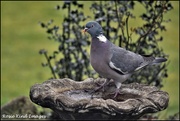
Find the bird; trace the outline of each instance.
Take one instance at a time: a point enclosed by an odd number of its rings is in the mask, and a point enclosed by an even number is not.
[[[124,82],[129,78],[130,78],[133,73],[149,65],[158,64],[167,61],[167,59],[162,57],[157,57],[140,55],[140,54],[127,50],[124,48],[117,46],[108,40],[105,36],[103,30],[101,26],[98,22],[94,21],[89,21],[85,26],[85,27],[82,32],[86,32],[91,35],[90,56],[90,62],[93,68],[101,77],[106,78],[106,80],[103,84],[102,86],[107,85],[110,80],[114,80],[115,85],[116,89],[114,93],[114,99],[118,94],[122,94],[119,91],[119,90],[123,82]]]

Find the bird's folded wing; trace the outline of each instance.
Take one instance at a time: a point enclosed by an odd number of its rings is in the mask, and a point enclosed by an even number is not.
[[[149,57],[147,58],[140,55],[124,49],[119,47],[117,48],[113,48],[112,51],[112,58],[110,60],[109,65],[111,69],[119,73],[120,74],[126,74],[131,73],[140,69],[152,62],[153,58]]]

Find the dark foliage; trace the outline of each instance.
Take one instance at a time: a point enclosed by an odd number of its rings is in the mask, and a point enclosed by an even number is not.
[[[164,14],[174,8],[169,1],[138,1],[103,1],[95,2],[91,5],[90,9],[94,16],[92,18],[97,21],[101,24],[105,32],[105,36],[114,43],[120,46],[137,53],[145,55],[151,55],[155,56],[168,58],[168,56],[164,53],[162,48],[159,48],[158,43],[164,39],[160,34],[161,31],[166,31],[166,29],[162,22],[167,22],[170,20],[164,20],[163,17]],[[40,53],[46,55],[47,63],[42,66],[49,66],[53,75],[53,78],[63,78],[67,77],[79,81],[84,79],[84,77],[94,77],[95,73],[90,67],[89,57],[86,47],[90,45],[89,38],[81,32],[83,28],[82,22],[88,22],[89,16],[85,16],[85,13],[83,13],[83,4],[79,4],[77,1],[73,1],[69,2],[66,1],[62,6],[56,6],[56,10],[67,10],[66,16],[63,21],[62,28],[56,25],[50,27],[53,21],[48,22],[47,24],[40,22],[42,28],[46,29],[49,36],[48,38],[59,42],[59,48],[54,51],[53,55],[48,55],[46,50],[41,50]],[[165,63],[156,67],[150,66],[147,67],[141,71],[136,72],[131,78],[126,81],[126,83],[135,82],[151,84],[162,88],[162,79],[168,76],[167,71],[167,64]],[[132,11],[136,7],[136,3],[142,5],[146,12],[141,11],[140,16],[144,22],[143,22],[141,26],[134,28],[128,26],[129,19],[133,19],[137,16],[134,16]],[[133,40],[133,35],[138,36],[137,40]],[[57,58],[57,54],[62,55],[61,58]],[[75,10],[71,9],[73,5],[76,9]],[[51,60],[56,60],[52,65]],[[63,30],[60,34],[59,30]]]
[[[47,62],[46,64],[41,64],[44,66],[49,66],[53,75],[52,79],[53,78],[64,78],[70,78],[78,81],[83,80],[83,77],[88,76],[92,77],[95,73],[94,71],[90,69],[90,67],[89,56],[85,47],[90,45],[90,42],[88,38],[80,31],[85,27],[81,26],[80,22],[85,21],[88,17],[89,16],[85,17],[83,11],[82,13],[83,4],[79,4],[75,1],[71,2],[64,2],[63,6],[56,5],[56,9],[59,10],[68,10],[67,15],[64,19],[62,25],[62,31],[59,31],[60,27],[56,25],[52,26],[53,21],[52,20],[46,24],[41,22],[40,23],[41,27],[46,29],[46,32],[49,34],[48,39],[52,39],[59,42],[59,46],[58,50],[55,50],[53,54],[49,56],[46,50],[42,49],[41,51],[40,49],[40,54],[44,54],[46,58]],[[62,55],[62,57],[61,58],[57,58],[56,54]],[[71,10],[72,6],[76,7],[76,10]],[[51,64],[51,60],[55,60],[55,63]]]

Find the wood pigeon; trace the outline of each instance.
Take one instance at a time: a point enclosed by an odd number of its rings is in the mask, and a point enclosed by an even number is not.
[[[90,62],[95,71],[101,76],[105,78],[107,78],[105,84],[104,82],[103,86],[109,82],[111,78],[112,79],[114,80],[116,87],[116,89],[114,97],[118,96],[119,91],[120,86],[121,88],[121,83],[127,80],[133,73],[134,72],[148,65],[156,64],[159,63],[164,62],[168,59],[157,57],[159,58],[151,57],[153,56],[148,57],[129,51],[123,48],[117,46],[110,42],[103,34],[103,30],[101,26],[98,22],[94,21],[89,21],[86,25],[84,30],[82,31],[87,32],[91,35],[92,39],[90,51]]]

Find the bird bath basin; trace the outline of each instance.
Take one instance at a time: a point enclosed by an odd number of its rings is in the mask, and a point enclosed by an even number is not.
[[[56,112],[59,116],[59,119],[65,119],[63,120],[72,119],[114,119],[118,118],[125,119],[137,119],[144,114],[149,113],[154,113],[166,109],[168,105],[169,99],[168,93],[160,90],[154,86],[150,86],[136,83],[126,84],[122,84],[119,95],[115,99],[113,93],[116,88],[113,81],[110,82],[109,85],[105,86],[104,89],[105,90],[101,89],[95,92],[92,91],[100,86],[98,84],[102,83],[106,80],[102,78],[93,79],[89,78],[83,81],[79,82],[66,78],[62,79],[54,79],[48,80],[40,84],[36,84],[31,87],[30,92],[30,99],[35,103],[43,107],[49,108]]]

